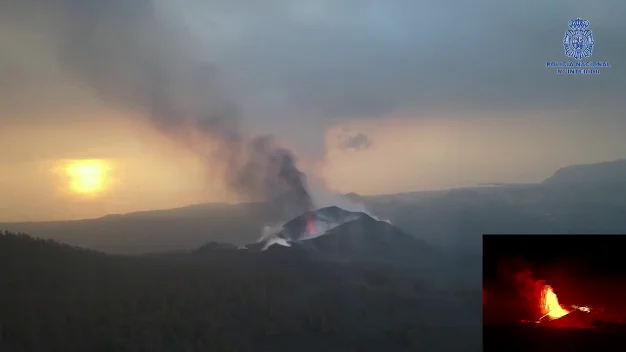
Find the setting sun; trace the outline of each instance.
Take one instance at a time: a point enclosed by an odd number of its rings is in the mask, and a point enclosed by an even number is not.
[[[70,191],[77,194],[93,196],[100,194],[103,190],[104,192],[107,182],[109,167],[108,163],[102,160],[75,160],[67,163],[64,168],[65,172],[69,178],[69,187]]]

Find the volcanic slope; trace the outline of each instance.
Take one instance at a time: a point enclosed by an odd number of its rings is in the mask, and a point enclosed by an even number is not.
[[[362,212],[351,212],[334,206],[320,209],[312,213],[306,213],[287,222],[279,232],[247,247],[251,251],[265,250],[266,256],[286,258],[293,257],[332,261],[358,261],[413,265],[419,263],[433,263],[439,256],[436,248],[407,233],[388,222],[378,220]]]

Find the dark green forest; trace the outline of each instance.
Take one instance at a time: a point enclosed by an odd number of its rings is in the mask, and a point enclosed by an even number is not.
[[[479,301],[473,291],[462,288],[435,287],[430,283],[437,272],[405,272],[382,264],[314,262],[295,258],[266,258],[263,253],[254,254],[210,248],[189,253],[136,256],[112,255],[74,247],[56,242],[5,232],[0,239],[0,351],[258,351],[476,351],[480,350]]]

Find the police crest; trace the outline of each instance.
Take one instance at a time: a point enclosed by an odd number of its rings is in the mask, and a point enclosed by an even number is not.
[[[570,20],[568,24],[570,29],[566,31],[563,43],[565,51],[565,55],[576,60],[581,60],[589,57],[592,55],[594,43],[592,32],[589,28],[589,21],[578,18],[574,20]]]

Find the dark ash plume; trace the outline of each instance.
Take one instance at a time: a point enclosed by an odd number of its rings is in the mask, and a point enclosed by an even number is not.
[[[299,215],[303,212],[313,210],[314,206],[307,188],[305,176],[296,166],[296,160],[292,152],[276,144],[272,136],[260,136],[247,143],[248,150],[245,162],[241,167],[231,168],[227,171],[232,172],[227,179],[233,181],[232,185],[234,189],[242,191],[256,198],[262,198],[272,201],[280,210],[283,215],[289,218]]]
[[[220,165],[224,183],[243,198],[250,200],[270,200],[285,210],[299,214],[313,208],[303,175],[296,166],[296,159],[290,151],[279,146],[271,136],[251,137],[244,135],[240,126],[242,122],[238,107],[223,90],[215,64],[207,56],[206,38],[196,38],[183,26],[176,27],[173,23],[160,20],[158,7],[150,0],[141,0],[136,2],[85,0],[63,9],[68,13],[59,52],[59,59],[69,73],[92,89],[106,102],[113,107],[133,110],[148,116],[155,127],[202,157],[207,163],[207,168]],[[208,150],[206,141],[212,146]]]

